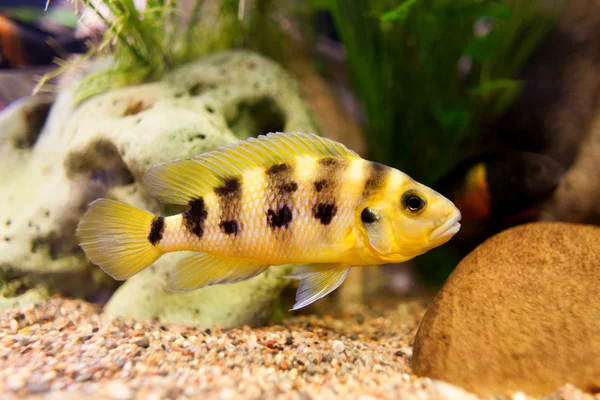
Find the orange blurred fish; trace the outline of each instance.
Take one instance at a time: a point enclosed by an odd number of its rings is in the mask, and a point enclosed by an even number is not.
[[[565,173],[565,168],[551,157],[533,152],[504,149],[493,152],[487,152],[461,163],[436,184],[432,186],[455,203],[462,215],[460,233],[454,238],[451,247],[458,251],[459,258],[466,255],[486,239],[501,231],[517,225],[538,220],[541,216],[541,205],[550,198]]]
[[[532,152],[511,150],[506,149],[501,151],[486,153],[470,159],[460,164],[434,186],[441,193],[451,199],[461,211],[463,222],[474,221],[483,221],[496,218],[504,219],[524,211],[538,204],[549,197],[557,187],[565,171],[561,164],[549,156]]]
[[[151,167],[143,178],[149,193],[166,203],[190,206],[184,213],[167,217],[158,216],[114,200],[101,199],[92,203],[80,222],[77,231],[81,246],[91,261],[117,280],[127,279],[156,261],[162,254],[179,251],[199,252],[178,263],[168,276],[167,289],[173,291],[189,291],[208,285],[232,283],[249,279],[267,270],[271,265],[300,264],[290,277],[301,280],[293,309],[304,307],[332,292],[344,281],[350,268],[406,261],[450,240],[459,230],[460,213],[451,201],[398,170],[363,159],[340,143],[311,134],[295,133],[271,133],[202,154],[192,159],[178,160]]]
[[[72,32],[69,34],[60,36],[39,27],[31,23],[24,22],[0,12],[0,67],[5,68],[21,68],[31,66],[47,65],[52,63],[54,59],[63,55],[71,53],[82,53],[86,51],[84,43],[84,39],[75,38]]]

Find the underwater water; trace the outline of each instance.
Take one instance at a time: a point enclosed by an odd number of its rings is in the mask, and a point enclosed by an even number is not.
[[[600,398],[600,161],[600,6],[594,0],[453,0],[188,0],[38,1],[0,1],[0,388],[3,398],[319,398],[367,399],[426,398]]]

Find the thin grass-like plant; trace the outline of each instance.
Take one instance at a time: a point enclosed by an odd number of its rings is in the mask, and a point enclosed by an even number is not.
[[[559,7],[542,12],[537,0],[500,0],[494,1],[472,0],[311,0],[312,7],[329,11],[346,51],[346,62],[353,88],[364,108],[368,121],[366,131],[371,157],[381,162],[400,168],[426,184],[432,184],[445,173],[473,141],[482,123],[492,121],[503,113],[519,93],[520,85],[514,76],[552,25]],[[490,31],[477,35],[478,24]]]
[[[254,49],[264,53],[274,52],[281,43],[277,24],[271,21],[273,12],[285,9],[285,0],[256,0],[245,8],[243,15],[239,14],[240,0],[195,0],[189,12],[184,14],[181,2],[174,0],[147,0],[144,10],[138,10],[132,0],[102,0],[95,2],[88,0],[74,0],[77,11],[88,6],[107,27],[100,44],[91,48],[89,52],[71,62],[61,65],[57,70],[42,77],[34,91],[51,90],[45,85],[49,80],[63,73],[66,69],[82,65],[92,58],[111,57],[114,61],[108,68],[88,74],[77,84],[75,100],[79,102],[97,94],[121,87],[158,80],[168,71],[205,55],[228,49],[241,47]],[[265,46],[265,36],[269,36],[269,45]],[[102,10],[99,4],[105,6],[106,11]]]
[[[346,51],[346,63],[354,92],[362,104],[367,120],[365,132],[371,158],[400,169],[431,187],[455,165],[472,152],[480,132],[502,115],[519,95],[522,85],[516,78],[518,72],[552,26],[565,0],[557,0],[553,6],[542,9],[538,0],[311,0],[312,8],[329,11]],[[458,255],[451,243],[429,251],[415,260],[422,279],[430,283],[442,283],[458,262]]]

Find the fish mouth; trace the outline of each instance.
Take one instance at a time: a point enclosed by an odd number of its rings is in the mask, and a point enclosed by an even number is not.
[[[430,240],[434,241],[450,237],[457,233],[460,229],[461,225],[459,222],[461,219],[461,213],[457,210],[448,218],[444,224],[440,226],[433,231],[430,236]]]

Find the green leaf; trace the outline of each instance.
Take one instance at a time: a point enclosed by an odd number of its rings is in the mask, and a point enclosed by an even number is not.
[[[471,121],[472,114],[470,109],[465,106],[455,106],[446,108],[436,107],[434,110],[434,115],[443,132],[448,133],[460,132],[467,129]]]
[[[381,15],[380,20],[383,21],[389,21],[406,20],[409,14],[411,9],[417,0],[408,0],[403,3],[394,9],[387,12]]]
[[[522,88],[522,84],[518,83],[515,87],[505,91],[504,93],[500,95],[495,104],[493,108],[492,115],[494,118],[500,116],[513,104],[517,97],[520,93]]]
[[[513,80],[507,79],[498,79],[484,82],[470,91],[471,95],[481,96],[485,97],[496,91],[501,90],[518,90],[519,86],[519,82]]]
[[[6,13],[8,15],[12,17],[20,20],[26,22],[32,23],[42,16],[42,12],[38,8],[32,7],[22,7],[18,8],[16,7],[12,7],[6,8],[0,7],[0,12]]]
[[[79,20],[78,15],[70,10],[56,7],[51,9],[46,12],[46,18],[51,21],[55,23],[75,29]]]
[[[492,31],[486,35],[482,37],[477,37],[473,39],[469,42],[465,51],[467,55],[471,57],[475,61],[483,62],[493,57],[495,53],[499,41],[499,37],[497,31]]]
[[[331,0],[309,0],[309,4],[310,8],[315,9],[324,9],[328,10],[334,7]]]
[[[462,6],[457,6],[453,4],[446,5],[439,10],[434,12],[434,15],[439,18],[454,18],[461,17],[480,18],[484,17],[502,19],[508,19],[511,15],[511,10],[505,5],[501,3],[487,3],[479,3]]]
[[[514,102],[521,91],[523,83],[519,81],[507,79],[498,79],[495,80],[484,82],[469,91],[470,94],[479,98],[478,102],[481,107],[486,107],[488,118],[494,119],[500,117]]]
[[[481,17],[488,17],[492,18],[505,19],[511,17],[511,10],[504,4],[497,2],[486,2],[481,5],[478,16]]]

